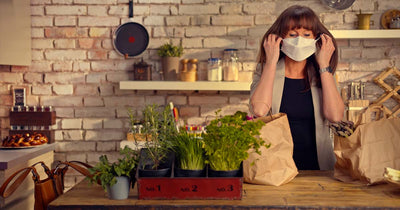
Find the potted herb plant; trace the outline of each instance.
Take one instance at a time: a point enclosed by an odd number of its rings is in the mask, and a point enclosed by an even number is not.
[[[177,80],[177,75],[179,72],[179,62],[180,58],[183,54],[183,47],[181,46],[174,45],[171,43],[167,43],[163,45],[162,45],[157,52],[160,57],[161,57],[162,71],[164,76],[164,80],[171,81]]]
[[[188,134],[186,131],[181,131],[179,134],[172,138],[172,147],[175,154],[175,158],[176,158],[175,162],[174,173],[175,177],[204,177],[206,176],[204,143],[202,139],[193,135]]]
[[[233,177],[242,176],[241,170],[241,164],[243,160],[247,159],[248,155],[248,150],[252,148],[258,153],[260,153],[259,148],[262,146],[267,146],[263,140],[256,135],[260,135],[259,131],[264,124],[262,121],[246,121],[246,113],[238,111],[233,115],[227,115],[223,117],[217,117],[220,110],[216,112],[217,118],[211,121],[206,127],[206,132],[203,136],[207,160],[209,165],[208,176],[212,177],[219,176],[231,176]]]
[[[145,148],[141,150],[139,165],[139,177],[165,176],[168,177],[171,173],[171,157],[172,159],[170,138],[175,135],[177,132],[173,116],[172,115],[170,106],[168,105],[164,108],[154,104],[152,105],[147,105],[143,111],[143,126],[142,131],[145,137]]]
[[[92,168],[88,168],[92,176],[91,177],[87,177],[91,183],[98,182],[108,194],[109,198],[114,200],[118,200],[127,199],[128,197],[130,186],[134,187],[135,179],[135,174],[136,168],[138,161],[138,152],[129,148],[126,145],[124,149],[120,150],[120,154],[124,156],[116,161],[118,162],[110,163],[106,154],[99,157],[99,163]]]

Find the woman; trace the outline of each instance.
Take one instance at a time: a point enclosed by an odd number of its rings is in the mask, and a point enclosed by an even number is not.
[[[282,112],[287,114],[294,144],[293,158],[299,170],[327,170],[332,169],[335,161],[333,150],[333,143],[329,136],[328,121],[333,122],[342,120],[344,109],[344,105],[336,86],[336,82],[333,75],[337,66],[338,58],[336,41],[330,33],[319,20],[315,13],[308,7],[295,5],[288,8],[280,15],[264,36],[260,48],[257,68],[253,77],[253,82],[251,86],[250,105],[251,112],[256,116],[265,116],[272,107],[272,113]]]

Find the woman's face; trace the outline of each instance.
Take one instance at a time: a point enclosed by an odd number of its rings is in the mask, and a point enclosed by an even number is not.
[[[304,37],[302,38],[315,39],[315,36],[311,30],[306,29],[302,27],[303,28],[299,28],[293,29],[288,31],[284,38],[295,38],[299,36],[300,36]]]

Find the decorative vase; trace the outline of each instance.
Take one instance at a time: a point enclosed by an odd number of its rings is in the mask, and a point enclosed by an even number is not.
[[[179,64],[180,58],[178,57],[162,57],[161,61],[162,63],[162,71],[164,76],[164,80],[169,81],[175,81],[177,80],[177,76],[179,72]]]
[[[130,181],[128,177],[124,176],[120,176],[118,177],[114,177],[118,180],[117,181],[114,185],[111,186],[107,186],[107,190],[109,199],[116,200],[120,200],[127,199],[129,194],[130,185]]]
[[[206,168],[205,168],[201,170],[187,170],[176,167],[174,169],[174,177],[205,177],[206,175]]]

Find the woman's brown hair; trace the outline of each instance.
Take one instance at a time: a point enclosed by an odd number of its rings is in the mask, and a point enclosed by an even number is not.
[[[261,41],[257,63],[266,63],[266,56],[265,51],[263,45],[264,40],[268,37],[269,34],[275,34],[283,38],[285,37],[289,30],[300,28],[304,28],[313,32],[314,36],[318,37],[321,34],[326,34],[333,38],[332,39],[335,49],[335,50],[330,60],[330,66],[334,73],[336,69],[338,61],[338,56],[337,45],[336,41],[332,35],[329,31],[320,21],[317,15],[309,7],[297,5],[294,5],[284,10],[273,24],[264,35]],[[307,63],[306,68],[314,67],[317,75],[317,86],[321,87],[319,71],[319,67],[317,62],[315,58],[315,54],[307,58]],[[280,59],[286,55],[282,51],[281,50],[279,58]],[[321,41],[317,41],[317,46],[318,50],[321,46]],[[307,71],[305,71],[305,78],[308,84],[308,78]]]

